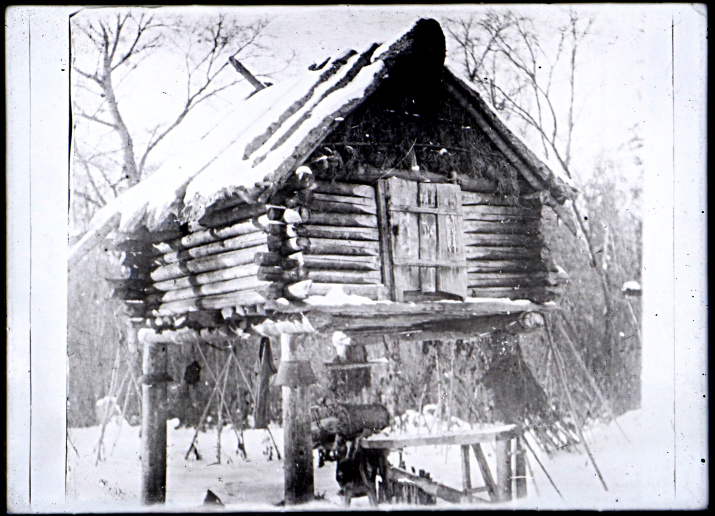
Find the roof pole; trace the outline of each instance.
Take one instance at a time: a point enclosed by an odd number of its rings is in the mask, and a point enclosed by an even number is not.
[[[167,382],[172,381],[167,372],[167,343],[143,342],[143,375],[140,380],[142,384],[142,412],[141,445],[142,471],[141,502],[145,504],[164,503],[166,499],[167,430],[166,421],[168,400],[167,399]]]

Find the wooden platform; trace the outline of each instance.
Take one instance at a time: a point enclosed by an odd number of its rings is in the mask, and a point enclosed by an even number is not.
[[[525,460],[520,431],[516,425],[490,425],[464,431],[422,435],[372,436],[360,440],[360,446],[367,449],[382,450],[381,468],[381,477],[388,480],[380,489],[386,492],[371,496],[371,500],[383,499],[389,501],[392,497],[390,482],[408,482],[430,495],[454,503],[471,503],[479,501],[503,502],[513,500],[514,488],[518,499],[526,496]],[[427,478],[415,475],[403,469],[392,466],[386,461],[390,451],[410,447],[433,446],[436,445],[459,445],[461,450],[462,490],[458,490]],[[480,444],[494,441],[496,448],[496,480],[492,473]],[[476,488],[472,487],[470,460],[470,447],[477,461],[484,485]],[[485,491],[489,497],[488,501],[472,496]]]

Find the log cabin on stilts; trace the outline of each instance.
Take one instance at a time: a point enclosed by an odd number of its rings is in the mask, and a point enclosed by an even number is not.
[[[158,172],[105,207],[94,218],[91,231],[72,249],[70,263],[90,247],[108,238],[122,254],[124,274],[115,291],[123,298],[144,350],[142,451],[144,503],[164,502],[166,492],[166,445],[167,347],[183,343],[222,342],[269,337],[281,348],[277,384],[282,385],[285,440],[285,503],[301,503],[313,498],[313,464],[309,388],[317,379],[299,344],[307,336],[331,340],[336,333],[361,346],[387,338],[408,341],[462,338],[499,331],[513,334],[543,324],[542,314],[556,308],[557,269],[539,233],[544,204],[563,216],[565,203],[577,194],[570,182],[543,164],[476,93],[445,66],[445,38],[438,22],[424,18],[396,40],[316,65],[296,80],[260,89],[244,102],[239,118],[228,120],[183,155],[170,160]]]

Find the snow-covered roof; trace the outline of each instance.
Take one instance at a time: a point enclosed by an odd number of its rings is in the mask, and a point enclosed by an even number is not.
[[[420,20],[411,31],[382,46],[374,45],[364,54],[352,52],[341,58],[332,60],[319,70],[307,71],[296,79],[261,90],[241,104],[235,117],[228,117],[213,131],[171,158],[154,174],[109,203],[94,216],[90,226],[95,232],[117,230],[123,233],[131,233],[143,225],[153,231],[172,213],[183,213],[186,218],[198,218],[211,203],[242,189],[266,189],[284,180],[293,172],[340,120],[366,98],[388,74],[389,63],[408,49],[411,38],[418,39],[416,30],[421,24],[433,36],[441,29],[435,20]],[[507,135],[506,140],[520,158],[524,160],[559,202],[563,202],[576,192],[570,181],[561,174],[553,171],[507,128],[496,112],[463,82],[469,93],[470,100],[500,135]],[[448,72],[456,82],[460,79]]]

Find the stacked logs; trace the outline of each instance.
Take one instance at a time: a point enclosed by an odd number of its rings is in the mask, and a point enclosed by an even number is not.
[[[262,304],[283,294],[278,286],[259,278],[259,268],[254,262],[254,254],[268,251],[268,235],[265,229],[265,204],[240,202],[233,200],[203,216],[199,221],[186,224],[179,231],[165,235],[159,240],[151,235],[139,239],[140,244],[125,250],[130,267],[117,294],[131,304],[133,297],[141,303],[136,313],[153,322],[152,326],[167,326],[178,327],[177,322],[185,314],[207,310],[216,310]],[[132,241],[125,241],[122,246],[133,246]]]
[[[468,284],[472,297],[504,297],[526,299],[542,302],[552,299],[554,295],[549,287],[555,285],[550,258],[540,233],[541,207],[537,200],[462,191],[462,203],[464,216],[465,246],[468,265]]]
[[[266,227],[267,235],[267,251],[256,254],[253,262],[259,267],[258,274],[259,280],[272,282],[285,298],[292,300],[305,299],[309,294],[310,282],[303,258],[304,251],[308,250],[311,244],[309,239],[298,235],[296,230],[311,217],[310,211],[305,205],[311,197],[314,186],[314,178],[311,172],[291,176],[282,189],[272,196],[266,215],[268,220]]]
[[[300,206],[309,209],[310,216],[308,221],[294,227],[297,244],[301,244],[302,260],[311,281],[309,293],[313,295],[324,295],[338,285],[345,293],[363,296],[373,299],[384,299],[387,295],[382,278],[377,210],[375,188],[369,185],[322,181],[316,181],[314,187],[309,196],[300,196],[297,200]]]

